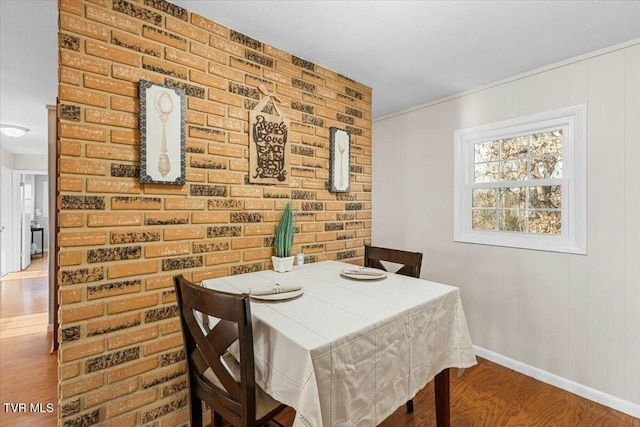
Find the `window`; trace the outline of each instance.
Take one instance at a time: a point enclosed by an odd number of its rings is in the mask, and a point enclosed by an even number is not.
[[[582,254],[586,254],[586,106],[582,105],[461,130],[454,131],[454,241]]]

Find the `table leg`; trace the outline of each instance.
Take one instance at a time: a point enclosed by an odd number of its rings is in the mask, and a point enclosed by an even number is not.
[[[434,382],[435,392],[436,414],[436,423],[437,427],[450,427],[450,395],[449,372],[449,368],[445,369],[435,376]]]

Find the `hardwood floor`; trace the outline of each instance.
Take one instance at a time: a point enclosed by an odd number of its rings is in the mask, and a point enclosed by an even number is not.
[[[0,281],[0,338],[4,338],[39,332],[46,332],[48,320],[48,257],[46,256],[32,260],[28,268],[22,271],[6,274]]]
[[[57,423],[56,417],[57,409],[57,355],[50,353],[51,347],[52,333],[39,333],[0,339],[0,400],[2,404],[0,408],[0,426],[15,427],[54,427]],[[6,402],[14,404],[23,403],[27,405],[41,403],[44,412],[14,412],[4,407]],[[51,404],[54,412],[46,412],[47,404]]]
[[[458,427],[588,427],[640,427],[640,420],[529,377],[484,359],[478,358],[478,365],[464,371],[461,377],[457,377],[457,370],[453,369],[450,376],[451,404],[451,427]],[[433,381],[414,397],[414,413],[408,414],[404,404],[381,423],[379,427],[425,427],[436,426]],[[295,412],[288,407],[276,419],[287,427],[292,425]]]
[[[640,420],[613,410],[493,363],[479,358],[479,365],[466,370],[459,379],[453,369],[451,376],[451,426],[456,427],[500,427],[507,426],[546,427],[550,426],[573,427],[640,427]],[[57,356],[50,353],[52,335],[44,330],[34,332],[17,333],[0,339],[0,403],[53,403],[56,412],[57,372]],[[11,318],[14,323],[16,316],[23,323],[38,323],[37,316],[47,312],[47,278],[36,274],[37,263],[28,271],[0,280],[0,329],[5,331]],[[380,427],[424,427],[435,426],[435,408],[433,386],[430,382],[414,399],[415,412],[408,414],[404,405],[382,423]],[[17,413],[6,411],[3,404],[0,408],[0,426],[22,427],[31,426],[56,426],[56,413]],[[287,409],[278,419],[286,426],[291,426],[295,414],[292,409]],[[46,316],[40,320],[46,327]]]
[[[56,426],[57,396],[57,354],[51,354],[52,334],[47,332],[48,314],[48,260],[46,256],[34,259],[26,270],[5,275],[0,281],[0,403],[0,426],[23,427],[31,426],[48,427]],[[17,412],[19,403],[25,403],[29,409],[30,404],[42,404],[43,412]],[[15,412],[3,404],[14,404]],[[54,412],[46,412],[48,403],[50,406]]]
[[[617,427],[640,427],[640,420],[588,400],[486,360],[478,358],[478,365],[468,369],[458,378],[454,369],[451,374],[451,425],[460,427],[510,426]],[[403,407],[399,409],[382,423],[382,427],[410,426],[415,427],[435,426],[435,408],[433,386],[432,382],[414,398],[414,414],[407,414]]]

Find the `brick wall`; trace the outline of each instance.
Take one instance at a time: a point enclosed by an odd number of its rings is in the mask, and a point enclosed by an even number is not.
[[[294,250],[305,252],[307,262],[335,259],[361,264],[364,244],[371,238],[371,90],[339,74],[254,39],[161,0],[60,0],[59,67],[59,245],[60,285],[59,416],[63,425],[175,425],[187,420],[185,363],[172,283],[175,273],[197,282],[207,278],[271,268],[272,238],[283,204],[290,199],[296,212],[297,232]],[[141,78],[187,90],[186,186],[139,183],[138,82]],[[248,184],[248,112],[258,102],[260,83],[279,95],[285,115],[291,119],[291,177],[288,186]],[[328,192],[329,126],[345,128],[352,133],[351,193],[338,195]]]

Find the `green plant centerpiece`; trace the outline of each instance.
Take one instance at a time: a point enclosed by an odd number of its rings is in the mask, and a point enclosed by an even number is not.
[[[275,235],[274,242],[274,256],[272,256],[272,261],[275,271],[280,272],[292,271],[294,257],[292,254],[292,250],[295,231],[294,227],[293,212],[291,202],[287,202],[283,209],[282,215],[279,222]]]

